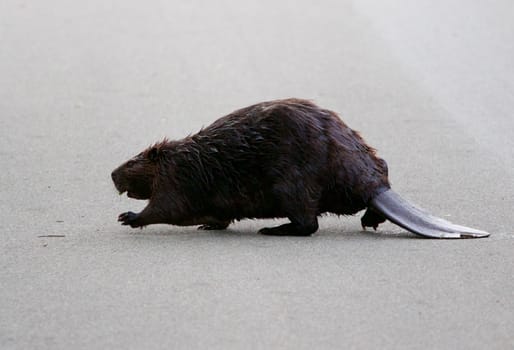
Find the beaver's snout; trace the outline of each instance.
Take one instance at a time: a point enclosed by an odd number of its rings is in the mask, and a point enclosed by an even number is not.
[[[118,175],[117,175],[116,171],[114,171],[111,173],[111,177],[114,184],[116,184],[118,179]]]
[[[154,170],[155,165],[146,159],[141,157],[137,159],[134,158],[128,161],[117,168],[111,173],[111,177],[117,191],[121,194],[126,192],[128,197],[136,199],[149,199],[152,194],[152,187],[155,168]]]
[[[120,195],[126,192],[126,188],[123,187],[120,180],[120,175],[118,171],[117,172],[118,168],[111,173],[111,177],[116,189],[119,193]]]

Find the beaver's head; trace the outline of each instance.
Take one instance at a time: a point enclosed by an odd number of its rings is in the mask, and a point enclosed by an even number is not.
[[[114,170],[111,175],[113,181],[116,188],[120,194],[127,192],[127,197],[138,199],[150,199],[153,192],[154,180],[157,173],[159,159],[162,154],[162,144],[156,144],[137,155]]]

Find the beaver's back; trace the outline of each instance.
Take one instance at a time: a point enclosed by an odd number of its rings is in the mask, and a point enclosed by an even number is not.
[[[288,99],[260,103],[236,111],[220,119],[191,137],[187,143],[188,151],[196,155],[197,159],[185,159],[200,165],[193,173],[185,167],[184,182],[190,182],[196,177],[195,186],[189,186],[189,191],[194,191],[203,196],[201,207],[205,207],[205,211],[211,211],[216,207],[222,215],[238,217],[274,217],[287,216],[282,205],[276,205],[284,201],[313,200],[318,202],[319,212],[333,212],[341,214],[350,214],[362,209],[370,196],[381,186],[387,183],[387,176],[383,176],[383,162],[375,156],[373,149],[366,145],[358,133],[347,127],[334,112],[320,108],[307,100]]]

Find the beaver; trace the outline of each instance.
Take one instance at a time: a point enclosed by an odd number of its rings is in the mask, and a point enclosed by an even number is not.
[[[182,226],[199,225],[199,229],[212,230],[224,230],[235,220],[267,218],[288,218],[290,222],[279,226],[259,229],[260,234],[307,236],[317,231],[319,216],[325,213],[352,215],[366,209],[361,221],[363,229],[371,226],[374,230],[387,219],[412,232],[423,236],[443,238],[467,238],[488,236],[487,232],[457,225],[431,215],[405,200],[392,190],[388,178],[387,162],[377,156],[375,149],[365,143],[360,134],[346,125],[335,112],[320,107],[308,100],[290,98],[259,103],[235,111],[217,120],[197,133],[180,140],[164,140],[156,143],[115,169],[110,175],[118,192],[134,199],[148,200],[148,204],[140,213],[126,212],[119,215],[118,221],[133,228],[162,223]]]

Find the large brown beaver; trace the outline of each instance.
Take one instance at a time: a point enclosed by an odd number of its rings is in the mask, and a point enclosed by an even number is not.
[[[387,219],[415,233],[430,237],[449,238],[487,237],[486,232],[456,225],[432,216],[408,203],[390,189],[386,162],[376,156],[375,150],[366,144],[359,134],[350,128],[333,112],[319,107],[309,101],[298,99],[287,99],[259,103],[236,111],[219,119],[196,134],[177,141],[164,140],[148,148],[112,172],[112,179],[118,191],[136,199],[150,200],[147,207],[139,213],[127,212],[120,215],[118,220],[124,225],[139,227],[160,223],[179,225],[200,225],[201,229],[225,229],[232,221],[247,218],[288,218],[291,222],[277,227],[260,229],[259,233],[271,235],[310,235],[318,229],[318,216],[324,213],[351,215],[368,208],[361,220],[363,227],[376,227]]]

